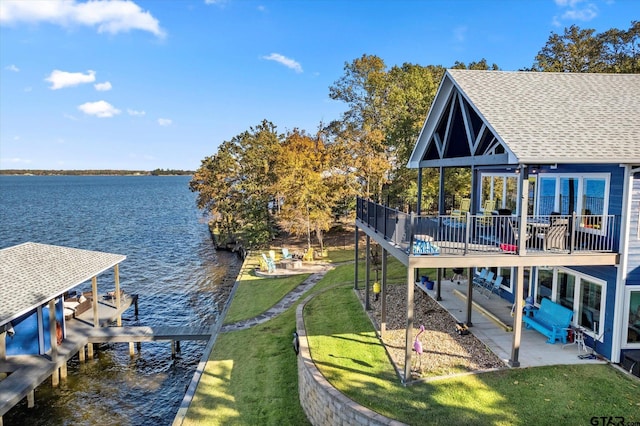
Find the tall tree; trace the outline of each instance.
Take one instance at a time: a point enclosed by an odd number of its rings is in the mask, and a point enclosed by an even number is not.
[[[230,141],[224,142],[214,156],[205,158],[190,183],[191,190],[199,193],[197,201],[199,207],[211,212],[217,225],[225,235],[233,241],[241,242],[248,248],[257,247],[269,242],[276,232],[273,218],[270,209],[276,199],[273,192],[276,175],[274,167],[282,136],[277,134],[275,125],[264,119],[261,124],[236,136]]]
[[[601,34],[596,34],[594,29],[581,29],[574,25],[565,29],[563,35],[552,33],[546,44],[536,56],[535,61],[531,70],[536,71],[567,72],[586,72],[597,73],[612,72],[635,73],[640,72],[640,25],[639,21],[633,21],[629,30],[611,29]]]
[[[295,130],[288,134],[279,151],[276,164],[278,193],[282,196],[280,212],[278,216],[282,228],[298,236],[306,235],[309,250],[311,250],[311,236],[312,232],[316,234],[321,250],[324,250],[323,241],[324,232],[328,231],[332,223],[332,205],[335,198],[332,195],[332,189],[329,185],[327,179],[328,154],[320,137],[312,138],[302,132]]]

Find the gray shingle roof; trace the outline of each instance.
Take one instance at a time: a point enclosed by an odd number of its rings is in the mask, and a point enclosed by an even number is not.
[[[607,74],[518,72],[459,70],[447,70],[454,83],[522,163],[550,162],[567,163],[620,163],[635,164],[640,163],[640,74]]]
[[[0,325],[7,323],[34,308],[41,305],[123,261],[127,257],[123,255],[98,252],[29,242],[0,250]]]

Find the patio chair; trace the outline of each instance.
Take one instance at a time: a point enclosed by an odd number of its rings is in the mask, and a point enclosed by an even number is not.
[[[274,250],[269,250],[269,256],[274,263],[276,262],[276,255]]]
[[[547,231],[538,234],[538,238],[542,240],[542,245],[544,250],[554,249],[563,250],[566,248],[566,238],[568,235],[568,218],[559,218],[557,219],[551,218],[551,225],[545,230]]]
[[[500,296],[501,288],[501,284],[503,280],[503,276],[497,276],[493,282],[485,282],[485,286],[484,291],[485,291],[485,295],[488,299],[490,297],[492,293],[496,293],[499,297]]]
[[[263,264],[266,268],[267,272],[272,273],[270,272],[275,272],[276,268],[275,263],[272,259],[266,256],[266,254],[262,253],[262,259],[260,263],[261,265],[261,269],[263,268]]]
[[[291,259],[292,257],[292,256],[289,252],[287,248],[282,248],[282,258],[285,259]]]
[[[477,220],[477,224],[485,226],[492,225],[494,219],[493,212],[495,209],[495,200],[486,200],[483,207],[483,211],[479,214]]]
[[[313,261],[314,259],[314,250],[310,248],[306,250],[303,256],[303,260],[309,262]]]
[[[494,272],[483,269],[483,270],[480,275],[480,276],[474,278],[473,281],[473,285],[478,287],[480,291],[484,291],[487,282],[491,282],[496,274]],[[484,274],[484,276],[482,272],[486,272]]]
[[[470,210],[470,206],[471,200],[468,198],[463,198],[461,201],[459,209],[452,210],[451,215],[451,219],[453,220],[462,221],[462,222],[466,221],[466,215]]]

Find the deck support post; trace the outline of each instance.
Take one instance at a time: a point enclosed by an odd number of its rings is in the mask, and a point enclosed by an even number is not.
[[[53,362],[57,357],[58,352],[57,347],[57,334],[55,304],[55,299],[53,299],[48,302],[49,318],[49,332],[51,352],[50,354]]]
[[[466,316],[467,318],[466,323],[468,327],[472,327],[472,311],[473,289],[473,268],[469,268],[468,272],[467,295],[468,295],[467,300],[467,311]]]
[[[66,362],[62,364],[60,368],[60,378],[63,379],[67,379],[68,373],[67,363]]]
[[[60,370],[59,368],[55,368],[51,376],[52,381],[52,385],[53,387],[57,387],[59,385],[60,381]]]
[[[370,249],[371,251],[371,237],[367,235],[366,240],[366,258],[365,281],[365,310],[371,310],[370,303],[369,293],[370,289],[370,278],[371,254]]]
[[[442,301],[441,293],[441,289],[442,273],[442,268],[438,268],[437,271],[437,280],[436,299],[438,301]]]
[[[94,357],[94,350],[93,343],[88,343],[87,346],[87,356],[89,360],[92,360]]]
[[[404,374],[404,384],[407,384],[411,379],[412,344],[414,320],[414,289],[415,283],[413,279],[414,272],[414,268],[409,267],[407,273],[407,314],[406,337],[405,335],[406,344]]]
[[[358,259],[359,261],[359,229],[356,225],[355,230],[355,239],[354,243],[355,247],[355,259],[354,280],[354,289],[358,291],[358,281],[359,277],[358,276],[359,264]]]
[[[514,319],[513,332],[513,339],[511,357],[508,363],[511,367],[519,367],[520,363],[518,359],[521,340],[522,326],[523,302],[524,276],[524,267],[516,267],[516,284],[514,297],[515,297]]]
[[[5,361],[6,359],[6,332],[3,327],[3,331],[0,334],[0,361]]]
[[[32,390],[31,391],[27,393],[27,407],[29,408],[33,408],[35,405],[35,392],[36,391]]]
[[[129,354],[132,358],[135,355],[134,344],[133,342],[129,342]]]
[[[181,342],[182,341],[178,340],[176,342],[176,352],[179,353],[181,352],[181,348],[180,347]]]
[[[387,294],[387,260],[388,252],[384,249],[382,249],[381,270],[382,275],[381,288],[381,316],[380,333],[382,338],[386,332],[387,310],[387,302],[386,298]]]
[[[98,304],[97,280],[97,278],[95,275],[93,278],[92,276],[92,303],[93,311],[94,327],[99,327]]]
[[[85,345],[82,345],[80,348],[78,353],[79,359],[80,362],[83,363],[85,362],[85,352],[86,348]]]
[[[120,280],[119,279],[119,264],[116,264],[114,267],[115,294],[114,292],[115,299],[116,309],[118,313],[116,320],[116,326],[122,326],[122,316],[120,312],[121,306]]]
[[[171,358],[174,359],[176,358],[176,342],[175,340],[171,340]]]

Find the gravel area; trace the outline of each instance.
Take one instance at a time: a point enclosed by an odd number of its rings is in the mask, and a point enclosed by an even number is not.
[[[416,288],[415,295],[413,340],[420,330],[420,325],[424,325],[425,330],[419,337],[424,353],[420,356],[413,352],[412,378],[445,376],[454,374],[506,367],[503,361],[497,356],[483,343],[470,332],[466,335],[459,335],[456,329],[456,320],[430,296]],[[387,324],[383,342],[398,371],[404,371],[405,357],[406,297],[406,287],[402,285],[389,285],[387,289]],[[369,314],[379,331],[381,316],[381,300],[375,301],[371,293],[371,310]],[[360,288],[359,295],[364,306],[365,290]]]

